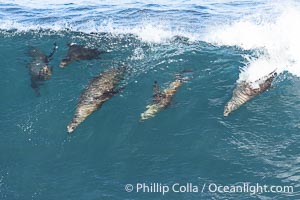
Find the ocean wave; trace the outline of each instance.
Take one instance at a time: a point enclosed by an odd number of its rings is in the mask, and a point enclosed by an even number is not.
[[[151,43],[165,43],[177,36],[184,37],[191,41],[203,41],[218,45],[235,46],[242,49],[257,51],[256,56],[250,55],[245,57],[245,65],[241,67],[241,72],[238,81],[245,80],[253,82],[275,70],[279,73],[287,71],[296,76],[300,76],[300,40],[298,36],[300,33],[300,29],[297,21],[300,17],[300,11],[299,4],[292,1],[283,3],[271,1],[267,1],[265,6],[259,6],[256,8],[257,12],[250,15],[247,14],[247,10],[257,4],[247,4],[244,17],[239,17],[238,12],[226,18],[226,23],[221,19],[226,10],[225,8],[229,6],[228,10],[230,10],[239,3],[233,3],[229,1],[222,1],[222,13],[215,8],[211,9],[214,4],[221,4],[220,0],[209,3],[192,1],[185,3],[182,1],[174,1],[182,6],[175,11],[167,14],[161,11],[168,7],[168,13],[172,8],[171,1],[159,2],[158,3],[142,1],[140,2],[122,1],[118,4],[105,1],[97,2],[90,0],[81,0],[74,3],[68,0],[57,2],[52,2],[49,0],[43,2],[21,1],[13,1],[14,3],[0,4],[0,14],[6,14],[8,8],[22,8],[22,12],[18,11],[13,19],[9,14],[0,20],[0,30],[22,32],[45,30],[56,31],[68,31],[88,33],[108,33],[114,35],[132,34],[144,42]],[[210,18],[207,20],[207,10],[210,10]],[[188,13],[188,18],[186,15],[187,10],[194,11]],[[214,14],[220,17],[213,18]],[[27,16],[33,13],[37,15]],[[145,5],[150,5],[145,9]]]
[[[300,30],[299,26],[300,8],[294,5],[286,6],[280,5],[275,6],[273,12],[263,13],[257,13],[249,18],[249,16],[230,23],[226,25],[211,27],[208,35],[206,35],[204,40],[217,45],[234,46],[246,50],[258,50],[258,55],[245,57],[246,61],[245,67],[242,68],[238,81],[245,80],[251,82],[253,82],[275,70],[279,73],[286,71],[296,76],[300,77]]]
[[[229,10],[235,9],[239,14],[236,4],[229,1],[222,1],[216,0],[208,2],[191,0],[189,1],[178,0],[172,1],[147,1],[143,0],[138,2],[127,0],[118,1],[118,3],[111,2],[107,0],[100,1],[90,0],[81,0],[74,2],[67,0],[56,2],[48,0],[42,2],[25,0],[26,1],[15,0],[4,3],[0,3],[0,16],[4,16],[0,20],[0,30],[13,30],[21,32],[41,30],[51,30],[56,31],[69,30],[77,32],[92,33],[90,32],[120,34],[132,34],[136,35],[142,40],[146,42],[160,43],[166,41],[175,36],[182,36],[188,38],[193,41],[200,39],[203,35],[205,28],[213,24],[222,24],[224,14],[228,14]]]
[[[2,20],[0,26],[0,30],[8,31],[13,30],[17,32],[39,31],[43,30],[58,31],[56,32],[63,31],[82,32],[87,34],[92,33],[107,33],[111,34],[115,36],[120,35],[131,34],[136,36],[144,42],[155,43],[161,43],[166,42],[177,36],[187,38],[191,41],[195,41],[199,38],[198,34],[187,31],[183,28],[177,27],[179,28],[173,27],[167,22],[143,22],[137,25],[128,27],[124,26],[119,26],[111,20],[106,20],[100,23],[89,21],[85,23],[76,25],[71,23],[63,22],[57,22],[53,24],[38,24],[28,23],[26,24],[17,22],[13,20]]]

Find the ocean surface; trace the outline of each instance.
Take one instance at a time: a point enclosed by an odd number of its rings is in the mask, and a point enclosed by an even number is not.
[[[124,0],[116,1],[100,0],[57,1],[1,0],[0,6],[0,200],[90,200],[107,199],[111,200],[196,199],[300,199],[300,19],[300,1],[258,0],[250,1],[210,0],[171,0],[142,1]],[[67,126],[73,116],[80,95],[91,79],[110,67],[116,67],[121,63],[128,65],[128,72],[121,84],[125,89],[105,103],[102,108],[88,117],[71,135],[67,134]],[[179,88],[170,106],[153,117],[141,123],[140,115],[152,100],[152,85],[155,80],[165,89],[174,79],[175,74],[186,69],[192,70],[192,77]],[[224,106],[230,99],[238,81],[255,81],[274,70],[278,73],[271,89],[246,103],[227,117],[223,117]],[[58,48],[49,64],[54,67],[52,77],[40,86],[40,96],[36,95],[30,84],[28,47],[34,46],[49,55],[56,41]],[[74,62],[63,69],[59,67],[60,59],[65,58],[70,42],[106,51],[99,59]],[[209,184],[235,186],[244,184],[273,186],[293,186],[293,193],[273,192],[212,192],[207,188]],[[175,182],[185,186],[189,183],[199,187],[199,192],[157,192],[137,191],[137,183],[166,185],[171,187]],[[125,191],[126,184],[132,184],[133,192]]]

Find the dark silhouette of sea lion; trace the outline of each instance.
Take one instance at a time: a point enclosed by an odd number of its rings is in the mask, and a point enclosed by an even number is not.
[[[82,92],[73,118],[67,128],[68,133],[72,133],[80,123],[81,123],[91,114],[102,106],[102,104],[124,89],[123,87],[117,88],[118,85],[123,78],[125,74],[126,69],[125,65],[117,68],[112,68],[103,72],[99,76],[94,78],[89,84],[86,89]]]
[[[190,72],[192,71],[190,70],[185,70],[180,73],[176,74],[175,79],[174,81],[170,83],[169,87],[165,89],[162,91],[159,86],[157,82],[158,81],[154,81],[153,88],[153,97],[152,102],[151,104],[146,106],[147,110],[141,114],[141,121],[154,117],[156,114],[162,110],[167,108],[171,103],[171,102],[177,91],[184,82],[184,81],[188,79],[187,77],[183,77],[183,73]]]
[[[71,63],[71,62],[83,60],[90,60],[99,58],[99,56],[100,54],[105,52],[106,51],[101,51],[97,49],[94,49],[86,47],[82,45],[72,44],[68,44],[69,48],[69,49],[65,58],[62,59],[60,63],[60,67],[63,68],[67,65]]]
[[[49,66],[49,63],[52,58],[58,47],[56,43],[54,43],[54,47],[52,51],[48,56],[45,54],[39,49],[35,47],[30,47],[29,52],[29,56],[33,57],[32,58],[32,61],[28,64],[29,73],[31,77],[31,86],[35,91],[37,95],[40,95],[39,88],[43,81],[47,80],[51,77],[52,73],[52,67]]]
[[[270,88],[273,81],[277,74],[275,71],[272,72],[266,76],[254,82],[260,87],[256,88],[253,88],[253,83],[251,83],[244,81],[240,82],[237,86],[233,92],[233,95],[229,102],[225,105],[224,112],[224,116],[228,116],[231,112],[237,109],[243,104],[250,100],[251,99],[264,92]]]

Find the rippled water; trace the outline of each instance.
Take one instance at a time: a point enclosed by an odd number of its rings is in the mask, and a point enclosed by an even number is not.
[[[0,2],[0,56],[1,60],[0,75],[0,199],[12,200],[17,199],[209,199],[299,199],[300,162],[299,155],[299,125],[300,73],[299,4],[295,1],[145,1],[80,1],[76,3],[66,0],[58,2],[47,1],[42,2],[24,1],[12,1]],[[81,124],[72,135],[67,135],[66,127],[72,118],[80,94],[92,78],[105,70],[118,65],[125,62],[129,67],[127,75],[121,84],[125,87],[124,91],[106,102],[100,110],[94,113]],[[139,182],[170,184],[177,183],[237,185],[246,182],[270,185],[287,185],[295,187],[293,194],[265,193],[251,195],[247,193],[170,193],[166,194],[126,192],[123,186]],[[145,122],[140,122],[140,115],[151,101],[153,83],[156,79],[162,87],[167,87],[177,73],[185,69],[193,69],[192,77],[177,92],[170,107]],[[279,74],[269,91],[246,103],[228,117],[223,117],[224,106],[231,97],[237,81],[251,81],[255,80],[275,69]],[[59,47],[50,64],[54,69],[52,77],[40,87],[41,96],[37,97],[31,87],[27,66],[30,61],[27,51],[30,46],[38,47],[47,54],[51,52],[55,41]],[[59,68],[59,63],[68,50],[67,44],[72,42],[107,51],[100,59],[72,63],[64,69]]]

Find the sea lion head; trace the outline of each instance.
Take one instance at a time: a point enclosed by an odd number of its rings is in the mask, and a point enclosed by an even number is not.
[[[71,59],[69,57],[65,57],[67,58],[62,59],[60,63],[60,67],[63,68],[71,62]]]
[[[70,123],[67,127],[67,131],[68,133],[72,133],[75,129],[77,125],[76,124],[72,122],[73,123]]]
[[[157,112],[162,109],[162,107],[158,102],[157,104],[153,104],[149,105],[146,107],[148,109],[143,113],[141,115],[140,121],[143,121],[148,119],[154,117]]]
[[[49,79],[52,74],[52,67],[51,67],[47,65],[46,65],[42,67],[39,72],[39,77],[44,80],[45,80]]]
[[[231,100],[232,101],[230,101],[225,105],[224,112],[224,116],[228,116],[232,111],[236,110],[239,106],[239,105],[235,103],[235,102]]]
[[[75,130],[82,120],[78,120],[78,116],[76,113],[74,117],[72,120],[68,125],[67,127],[67,131],[70,135]]]

